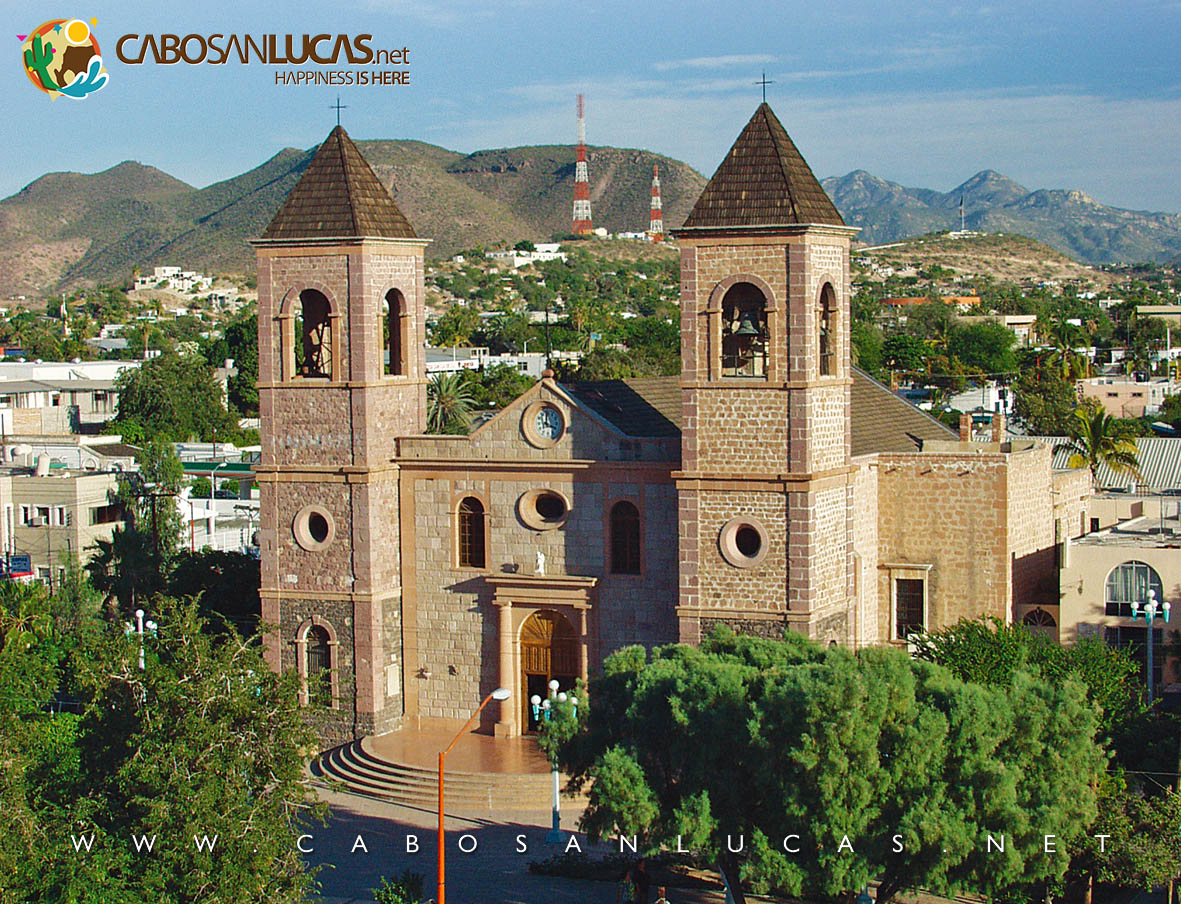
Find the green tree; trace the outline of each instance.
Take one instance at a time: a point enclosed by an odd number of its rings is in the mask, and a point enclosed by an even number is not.
[[[881,358],[883,366],[892,371],[911,373],[921,371],[928,353],[926,347],[920,339],[904,333],[895,332],[886,336],[882,344]]]
[[[582,827],[595,838],[614,831],[642,836],[648,846],[679,835],[686,847],[713,855],[740,903],[748,889],[808,896],[850,896],[874,877],[882,879],[877,900],[886,901],[903,888],[923,887],[946,893],[968,888],[993,896],[1030,883],[1055,881],[1065,872],[1067,860],[1038,856],[1041,827],[1028,817],[1031,812],[1053,825],[1065,844],[1076,841],[1095,815],[1095,785],[1104,765],[1093,711],[1078,682],[1055,683],[1019,670],[1003,690],[962,682],[937,665],[913,662],[903,652],[876,648],[855,655],[836,649],[824,651],[798,635],[771,642],[718,631],[699,647],[625,648],[606,660],[603,677],[592,684],[586,728],[561,747],[561,758],[575,782],[594,779]],[[1010,838],[1004,856],[988,856],[981,843],[986,833],[1000,831]],[[781,845],[785,824],[805,839],[798,853],[785,854]],[[731,840],[740,835],[748,845],[735,854]],[[902,853],[892,846],[895,835],[902,839]]]
[[[1109,733],[1143,713],[1140,703],[1142,684],[1138,667],[1125,651],[1090,638],[1068,646],[1063,646],[1042,635],[1035,634],[1022,625],[1006,624],[996,617],[976,620],[964,620],[952,626],[920,636],[915,641],[915,657],[946,667],[962,680],[992,686],[1007,686],[1021,670],[1034,671],[1056,682],[1077,680],[1085,687],[1088,697],[1100,710],[1100,726]]]
[[[140,473],[128,475],[119,484],[118,497],[125,504],[127,517],[125,524],[116,527],[110,539],[99,539],[86,569],[93,585],[105,595],[108,605],[116,604],[126,615],[163,589],[179,549],[182,519],[176,500],[184,481],[183,467],[171,442],[156,437],[144,449]]]
[[[957,328],[952,334],[948,346],[950,355],[960,360],[969,372],[993,375],[1008,374],[1016,371],[1016,359],[1012,349],[1016,339],[1012,331],[996,321],[988,321]]]
[[[237,423],[225,406],[220,385],[215,381],[212,369],[202,356],[181,356],[171,352],[142,363],[140,367],[123,371],[116,380],[119,391],[118,413],[111,426],[117,433],[123,421],[138,425],[149,439],[158,437],[173,441],[212,440],[215,434],[227,440],[236,435]]]
[[[221,337],[204,348],[204,354],[210,366],[214,368],[221,367],[225,359],[232,359],[237,372],[228,382],[228,402],[244,416],[255,417],[258,413],[258,394],[257,390],[258,372],[258,332],[257,317],[252,305],[240,312],[224,326]]]
[[[1060,370],[1047,361],[1038,361],[1033,366],[1024,369],[1014,384],[1014,417],[1030,434],[1044,436],[1062,436],[1068,434],[1074,422],[1074,412],[1079,403],[1074,383],[1063,377]]]
[[[159,636],[145,636],[146,670],[138,669],[139,638],[105,630],[81,652],[89,695],[82,718],[62,738],[65,747],[75,749],[79,765],[73,786],[51,789],[31,769],[25,769],[23,796],[45,845],[12,871],[0,874],[0,897],[7,901],[75,901],[81,904],[127,904],[148,899],[169,903],[304,902],[313,882],[292,842],[293,829],[308,818],[323,814],[303,779],[301,750],[313,739],[299,712],[295,679],[271,672],[256,646],[235,635],[209,635],[191,603],[175,603],[161,596],[153,606]],[[137,856],[133,836],[156,837],[153,856]],[[90,851],[74,855],[69,837],[94,835]],[[215,851],[198,851],[192,836],[207,836]]]
[[[937,351],[948,352],[950,339],[956,331],[955,307],[936,298],[932,298],[923,304],[908,308],[905,325],[907,333],[930,344]]]
[[[427,428],[429,433],[448,434],[466,434],[473,411],[474,397],[470,387],[460,372],[436,373],[427,384]]]
[[[1177,759],[1177,724],[1172,718],[1147,709],[1141,699],[1142,681],[1137,663],[1127,653],[1094,639],[1063,647],[1049,638],[995,618],[961,623],[918,638],[917,657],[944,665],[964,680],[1001,688],[1010,686],[1015,676],[1023,670],[1033,671],[1055,683],[1079,681],[1098,712],[1101,735],[1113,758],[1112,770],[1100,780],[1096,819],[1071,853],[1070,880],[1084,889],[1088,899],[1094,882],[1146,888],[1171,882],[1181,871],[1181,800],[1171,788],[1150,780],[1129,788],[1123,768],[1148,771],[1144,775],[1174,770]],[[1102,834],[1111,836],[1103,842],[1095,836]]]
[[[200,614],[206,626],[212,630],[221,630],[226,622],[244,636],[251,636],[257,631],[261,617],[260,586],[260,563],[257,558],[241,553],[206,549],[180,552],[167,579],[167,594],[177,598],[193,598],[197,600]]]
[[[438,348],[457,346],[468,346],[471,342],[471,336],[481,326],[477,311],[468,305],[454,304],[431,326],[430,339],[432,345]]]
[[[1074,421],[1071,425],[1069,441],[1056,448],[1070,451],[1069,466],[1074,467],[1088,466],[1095,481],[1100,467],[1105,465],[1114,473],[1140,478],[1137,444],[1131,430],[1100,408],[1091,410],[1081,407],[1075,411]]]
[[[881,330],[874,325],[855,321],[852,326],[851,337],[851,349],[852,363],[856,366],[876,377],[880,375],[883,367],[884,341]]]
[[[532,252],[536,251],[536,247],[533,242],[527,239],[522,239],[513,246],[514,250],[524,252]]]
[[[534,385],[534,380],[513,366],[505,364],[491,367],[481,371],[463,371],[464,382],[470,387],[474,406],[482,408],[504,408]]]

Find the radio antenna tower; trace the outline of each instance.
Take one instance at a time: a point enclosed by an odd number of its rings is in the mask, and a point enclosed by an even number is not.
[[[651,193],[649,235],[652,242],[660,242],[664,241],[664,232],[662,214],[661,188],[658,171],[658,165],[654,165]]]
[[[578,94],[577,101],[578,136],[572,224],[572,233],[578,235],[590,235],[593,230],[592,221],[585,135],[584,101],[583,94]]]

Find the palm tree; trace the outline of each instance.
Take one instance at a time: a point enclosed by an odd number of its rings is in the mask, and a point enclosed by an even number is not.
[[[430,380],[427,386],[427,428],[429,433],[442,433],[461,434],[466,433],[475,402],[471,389],[461,372],[437,373]]]
[[[1131,429],[1101,409],[1093,410],[1081,406],[1074,411],[1075,423],[1072,427],[1070,441],[1056,447],[1055,451],[1064,449],[1070,452],[1069,467],[1088,466],[1095,482],[1100,466],[1106,465],[1113,473],[1129,475],[1141,480],[1136,441]]]

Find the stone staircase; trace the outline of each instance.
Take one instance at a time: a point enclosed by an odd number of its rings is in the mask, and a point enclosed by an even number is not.
[[[435,809],[438,801],[437,770],[388,760],[374,752],[371,738],[365,738],[326,751],[308,765],[311,775],[329,788],[346,791],[411,807]],[[487,812],[533,810],[548,812],[551,807],[551,775],[547,773],[512,774],[461,772],[447,767],[445,777],[445,804],[448,811]],[[562,793],[561,807],[585,808],[587,801],[584,795],[573,796]]]

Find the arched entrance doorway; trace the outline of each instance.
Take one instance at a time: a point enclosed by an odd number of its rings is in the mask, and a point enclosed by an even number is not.
[[[577,635],[567,619],[560,613],[548,609],[532,613],[522,625],[520,639],[522,676],[520,685],[526,692],[522,695],[523,721],[529,731],[536,730],[536,723],[529,700],[534,694],[546,699],[550,680],[556,679],[562,691],[572,688],[579,671],[579,652]]]

